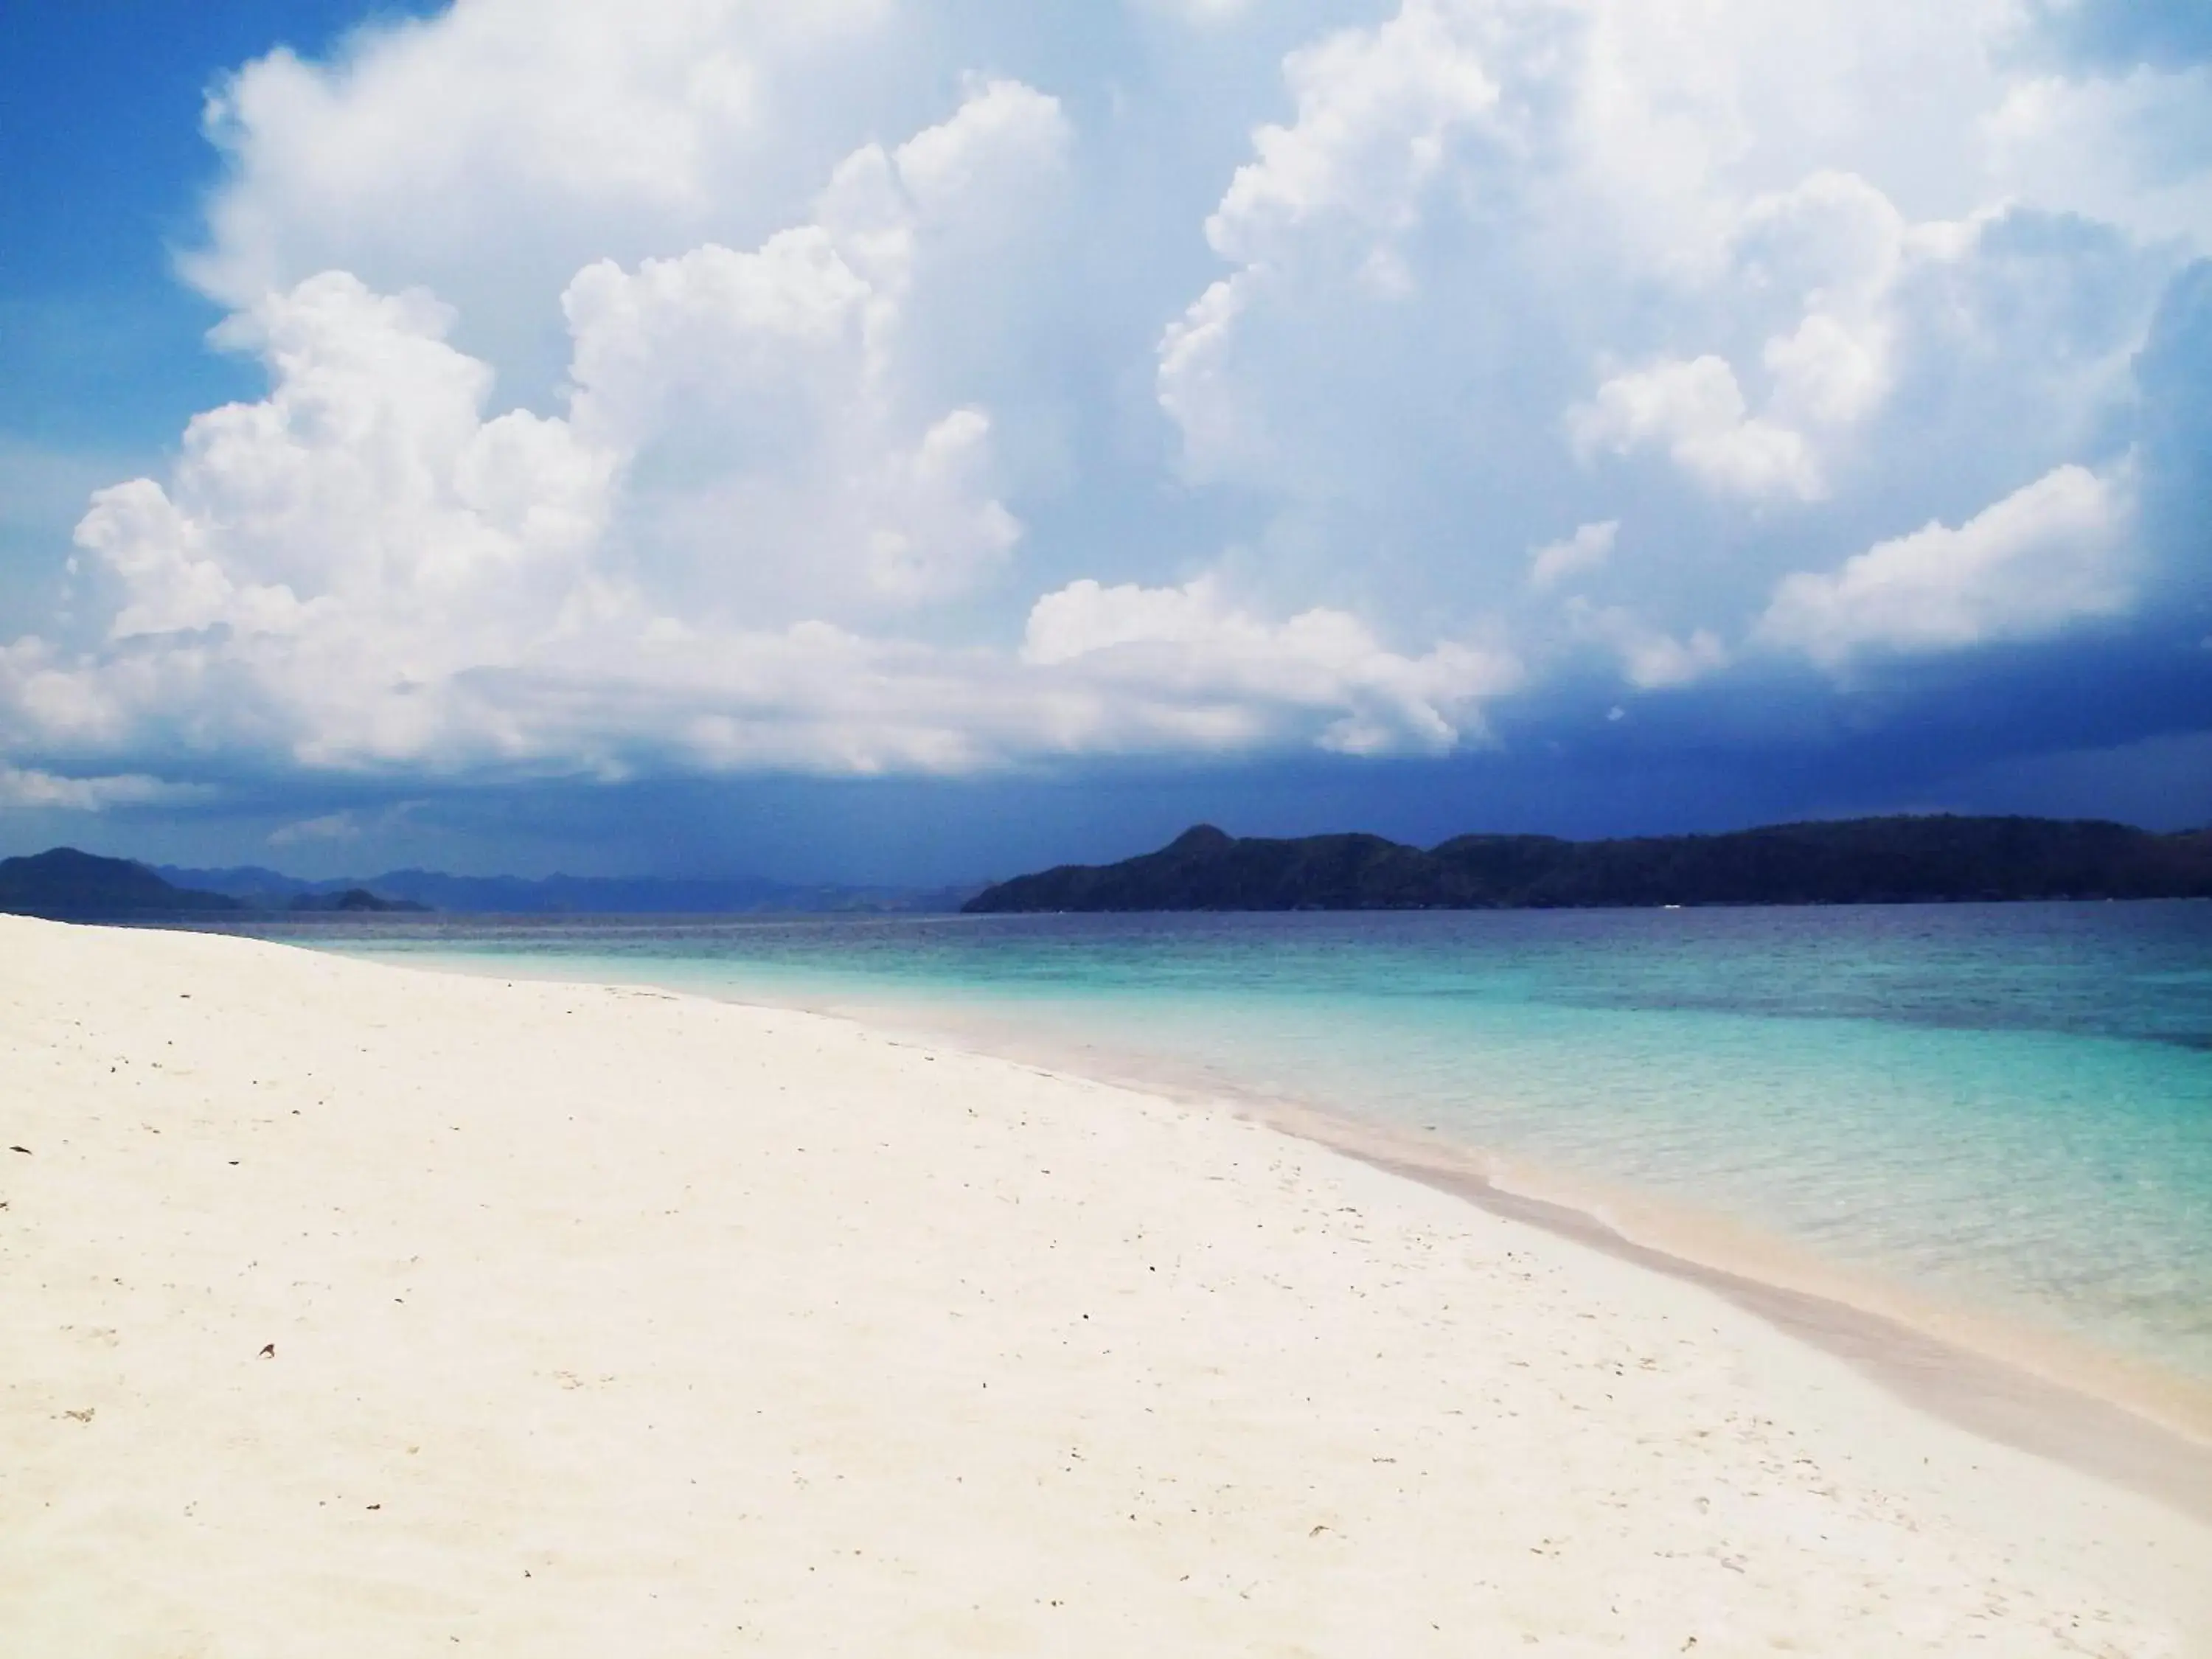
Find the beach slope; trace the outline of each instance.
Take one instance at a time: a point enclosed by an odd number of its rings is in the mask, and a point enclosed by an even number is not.
[[[40,1658],[643,1655],[2184,1654],[2212,1652],[2212,1532],[2186,1513],[1937,1421],[1715,1295],[1236,1117],[895,1038],[836,1020],[643,991],[434,975],[222,937],[79,928],[0,916],[0,1651]]]

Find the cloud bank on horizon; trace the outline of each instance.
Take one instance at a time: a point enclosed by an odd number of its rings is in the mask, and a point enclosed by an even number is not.
[[[266,366],[267,395],[192,419],[164,477],[118,479],[87,503],[67,610],[0,647],[0,799],[99,809],[244,775],[609,780],[696,773],[962,774],[1097,756],[1435,755],[1495,742],[1499,719],[1600,718],[1659,697],[1791,708],[1808,726],[1896,719],[1978,664],[2092,644],[2155,656],[2212,647],[2212,33],[2100,0],[1126,0],[1048,52],[1024,7],[944,9],[889,0],[461,0],[431,18],[369,24],[326,62],[272,52],[216,86],[206,124],[226,165],[181,276],[228,313],[215,342]]]

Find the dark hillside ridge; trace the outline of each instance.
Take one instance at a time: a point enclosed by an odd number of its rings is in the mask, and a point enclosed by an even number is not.
[[[422,911],[428,907],[408,901],[390,899],[360,887],[280,898],[246,898],[173,882],[143,864],[60,848],[32,856],[0,860],[0,913],[27,915],[56,920],[94,921],[252,915],[261,909],[337,914]]]
[[[101,857],[60,847],[35,855],[0,860],[0,912],[59,920],[100,921],[241,912],[241,902],[226,896],[173,885],[143,865],[129,860]]]
[[[1364,834],[1335,834],[1292,839],[1235,838],[1208,824],[1194,828],[1159,851],[1104,866],[1066,866],[994,884],[964,905],[969,912],[1595,908],[1871,903],[2212,896],[2212,830],[2161,835],[2110,822],[1942,816],[1902,816],[1774,825],[1727,834],[1573,842],[1541,836],[1466,835],[1425,850]]]

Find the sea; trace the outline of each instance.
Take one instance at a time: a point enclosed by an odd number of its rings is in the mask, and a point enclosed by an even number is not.
[[[1280,1104],[1438,1142],[1728,1226],[1937,1307],[1966,1309],[2197,1384],[2212,1384],[2212,902],[1468,913],[647,918],[352,917],[266,923],[252,930],[324,950],[475,972],[633,983],[846,1014],[1190,1095]]]

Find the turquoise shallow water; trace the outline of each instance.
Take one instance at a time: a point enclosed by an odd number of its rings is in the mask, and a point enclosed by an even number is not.
[[[919,1023],[1019,1025],[1062,1052],[1091,1048],[1105,1072],[1152,1069],[1396,1126],[1431,1127],[1459,1140],[1733,1218],[1792,1239],[1836,1264],[2055,1328],[2212,1382],[2212,903],[2171,903],[1648,912],[742,920],[371,920],[269,929],[302,944],[398,957],[502,962],[517,972],[647,981],[754,1000],[912,1014]]]

